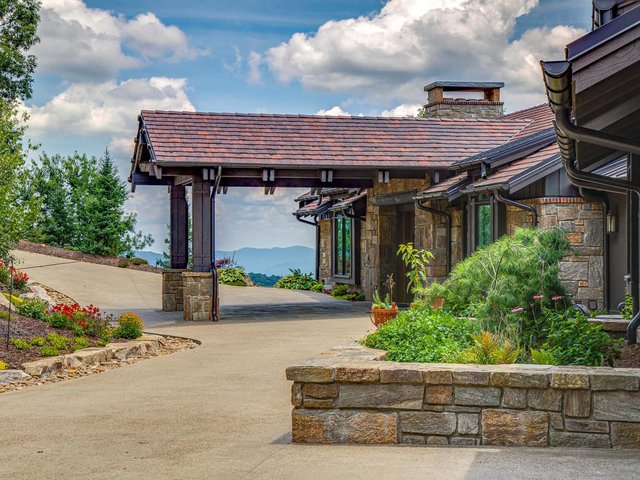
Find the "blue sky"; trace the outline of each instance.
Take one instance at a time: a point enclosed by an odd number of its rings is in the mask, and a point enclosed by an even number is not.
[[[433,80],[501,80],[507,83],[503,95],[508,112],[545,101],[536,63],[542,58],[561,58],[563,46],[590,27],[590,0],[390,0],[280,0],[192,1],[120,1],[43,0],[41,42],[34,51],[40,60],[32,100],[26,104],[31,116],[30,136],[41,145],[42,152],[67,154],[75,150],[97,155],[109,146],[124,175],[127,171],[137,114],[141,108],[262,113],[401,115],[412,114],[424,100],[422,87]],[[265,197],[258,189],[233,189],[219,203],[218,246],[228,251],[246,246],[261,247],[314,244],[314,229],[295,222],[290,213],[297,191],[280,190],[275,197]],[[162,249],[169,202],[164,188],[140,188],[127,207],[139,215],[139,227],[156,238],[155,250]]]

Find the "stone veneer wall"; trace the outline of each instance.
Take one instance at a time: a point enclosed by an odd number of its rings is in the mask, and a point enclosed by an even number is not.
[[[425,105],[424,110],[424,114],[425,118],[480,119],[485,119],[498,118],[504,115],[503,102],[479,101],[445,101],[436,102]]]
[[[204,273],[187,271],[182,273],[184,289],[184,304],[183,317],[185,321],[206,321],[210,320],[210,315],[212,296],[212,277],[211,273]]]
[[[188,270],[182,269],[167,269],[162,271],[162,311],[183,311],[183,278],[182,273]]]
[[[330,443],[511,446],[560,447],[640,448],[640,369],[627,369],[517,365],[496,366],[401,363],[378,361],[385,352],[354,346],[334,350],[317,359],[287,369],[287,379],[292,381],[292,435],[295,443]]]
[[[325,284],[329,284],[332,276],[332,266],[331,262],[332,252],[332,220],[327,219],[319,221],[320,235],[320,249],[318,253],[319,255],[319,281]]]
[[[598,308],[604,308],[604,222],[602,204],[589,202],[581,198],[573,197],[548,197],[521,201],[527,204],[533,205],[537,208],[540,228],[560,227],[567,232],[567,239],[573,248],[572,252],[559,263],[560,278],[568,291],[576,301],[588,305],[589,301],[598,303]],[[512,235],[517,226],[531,226],[531,215],[515,207],[507,206],[507,233]]]

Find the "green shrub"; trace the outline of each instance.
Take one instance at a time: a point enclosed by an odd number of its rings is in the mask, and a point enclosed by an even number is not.
[[[129,266],[129,260],[124,258],[120,259],[119,258],[117,265],[120,268],[128,268]]]
[[[623,319],[627,320],[631,320],[633,317],[633,297],[630,295],[625,295],[625,300],[623,308],[621,309],[620,313]]]
[[[323,286],[320,282],[316,281],[312,274],[303,274],[300,269],[290,269],[291,273],[283,277],[275,284],[275,288],[280,288],[296,290],[302,290],[323,289]]]
[[[218,269],[218,275],[219,283],[226,285],[237,286],[247,286],[247,277],[246,273],[243,268],[239,267],[230,267],[226,268],[222,268]]]
[[[26,340],[17,338],[19,339],[12,339],[10,340],[10,344],[14,346],[16,349],[21,350],[29,350],[31,346],[30,345]]]
[[[45,338],[37,336],[31,339],[30,344],[32,346],[36,346],[40,347],[45,345],[47,343],[46,342]]]
[[[20,315],[27,317],[33,318],[39,320],[45,320],[48,315],[48,305],[40,300],[36,299],[26,300],[17,306],[17,309]]]
[[[615,359],[619,356],[622,339],[614,339],[607,334],[601,325],[591,324],[583,314],[574,309],[568,309],[563,312],[547,312],[550,324],[548,336],[542,348],[551,353],[558,365],[612,366]]]
[[[9,312],[8,311],[0,310],[0,319],[4,320],[8,320],[10,316]]]
[[[6,363],[2,361],[0,361],[0,371],[8,369],[9,365]]]
[[[41,356],[46,357],[55,356],[59,355],[59,350],[52,346],[44,346],[42,347],[41,347],[39,352]]]
[[[544,337],[545,327],[542,308],[565,307],[565,290],[558,277],[558,263],[570,249],[562,229],[549,229],[545,230],[520,228],[511,236],[504,236],[497,241],[479,250],[455,266],[449,278],[442,284],[434,284],[420,291],[427,305],[439,298],[444,298],[444,307],[458,314],[477,318],[482,323],[483,329],[506,336],[515,344],[528,348],[537,346]]]
[[[552,352],[543,349],[537,350],[532,348],[530,352],[531,358],[531,363],[539,365],[556,365],[557,361],[554,356]]]
[[[71,340],[69,338],[59,335],[55,333],[49,333],[46,338],[48,344],[52,347],[58,350],[66,350],[68,345]]]
[[[88,338],[84,337],[75,337],[74,339],[74,343],[72,347],[74,351],[81,349],[90,347],[91,343]]]
[[[4,267],[4,265],[0,259],[0,284],[9,285],[11,280],[11,272],[9,268]]]
[[[144,325],[140,315],[130,312],[125,312],[117,318],[118,326],[115,335],[120,338],[129,339],[134,339],[140,337],[142,334],[144,329]]]
[[[96,342],[98,346],[102,347],[106,346],[109,342],[109,340],[107,339],[101,339]]]
[[[134,257],[129,260],[132,265],[137,265],[135,266],[144,265],[148,265],[148,261],[142,258],[136,257]]]
[[[368,347],[385,349],[388,353],[387,359],[392,361],[411,362],[441,362],[449,355],[465,349],[471,345],[473,335],[478,332],[479,328],[476,322],[454,316],[446,311],[433,309],[425,307],[401,312],[398,317],[383,324],[380,329],[366,337],[363,343]]]
[[[83,331],[83,329],[78,325],[70,318],[66,316],[59,312],[56,312],[49,315],[46,319],[46,321],[56,328],[71,328],[76,326]]]
[[[348,285],[342,284],[340,284],[335,286],[331,292],[332,297],[340,297],[348,294],[349,293],[349,289]]]
[[[507,364],[511,364],[515,363],[519,356],[520,350],[509,341],[496,334],[489,332],[483,331],[472,337],[473,345],[464,350],[447,355],[444,360],[452,363],[481,364],[490,365]]]
[[[321,282],[317,282],[311,286],[310,291],[318,293],[324,291],[324,286]]]

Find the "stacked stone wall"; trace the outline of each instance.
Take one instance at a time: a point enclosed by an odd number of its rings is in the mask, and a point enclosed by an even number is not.
[[[162,271],[162,305],[163,311],[183,311],[183,280],[182,273],[188,270],[182,269],[168,269]]]
[[[211,273],[188,272],[183,272],[184,304],[183,317],[185,321],[206,321],[210,320],[210,316],[212,297],[212,277]]]
[[[424,117],[429,118],[473,119],[492,119],[502,117],[504,114],[503,102],[490,102],[472,101],[462,102],[442,101],[426,105],[424,109]]]
[[[332,220],[327,219],[319,221],[320,235],[320,249],[318,253],[319,257],[319,281],[325,284],[329,284],[331,280],[332,272]]]
[[[287,369],[287,378],[292,381],[292,435],[295,443],[351,443],[374,444],[468,445],[556,447],[640,448],[640,369],[627,369],[517,365],[496,366],[401,363],[378,361],[385,352],[353,346],[331,351],[322,357]]]
[[[602,204],[588,202],[581,198],[567,197],[549,197],[522,201],[535,207],[538,213],[539,226],[542,228],[559,227],[566,231],[566,237],[572,248],[571,253],[562,260],[559,265],[561,279],[567,290],[577,302],[587,305],[596,306],[600,309],[604,308],[604,221]],[[507,233],[512,235],[517,227],[531,226],[531,215],[523,210],[508,205],[507,210]]]

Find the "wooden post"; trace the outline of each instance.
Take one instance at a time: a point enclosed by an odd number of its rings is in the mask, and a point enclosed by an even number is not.
[[[211,269],[211,210],[210,193],[211,181],[205,181],[200,177],[194,175],[192,185],[192,238],[193,260],[193,272],[209,272]]]
[[[170,198],[170,268],[175,269],[183,269],[187,268],[188,262],[188,207],[186,199],[186,188],[182,185],[169,186]]]

